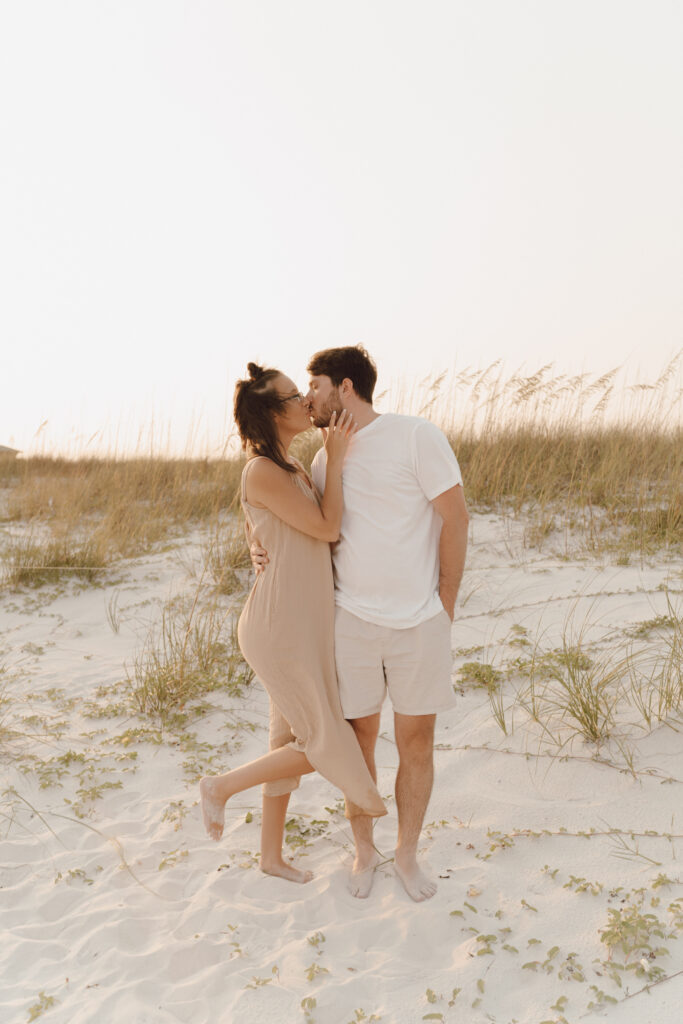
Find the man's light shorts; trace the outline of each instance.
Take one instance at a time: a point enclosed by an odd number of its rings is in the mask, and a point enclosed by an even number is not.
[[[340,696],[344,717],[348,719],[364,717],[379,712],[388,690],[395,712],[407,715],[422,715],[438,713],[455,706],[455,698],[452,683],[451,621],[445,610],[414,627],[397,629],[369,623],[336,606],[335,653]]]

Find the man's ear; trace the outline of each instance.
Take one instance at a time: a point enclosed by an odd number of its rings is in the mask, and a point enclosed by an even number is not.
[[[346,398],[351,396],[354,392],[354,386],[352,380],[349,378],[344,378],[341,383],[339,390],[341,396]]]

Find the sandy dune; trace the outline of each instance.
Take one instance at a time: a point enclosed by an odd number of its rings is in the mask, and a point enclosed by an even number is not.
[[[610,739],[596,748],[558,717],[546,719],[546,732],[514,701],[526,678],[509,670],[500,690],[508,735],[498,725],[486,687],[461,666],[478,662],[502,671],[531,650],[557,651],[568,636],[599,660],[628,641],[657,643],[658,631],[647,626],[682,606],[683,572],[663,556],[643,563],[603,565],[563,553],[563,537],[539,552],[524,546],[524,524],[499,515],[474,515],[470,556],[453,631],[458,709],[437,722],[436,783],[423,842],[425,860],[439,882],[437,896],[423,905],[412,904],[394,875],[391,861],[396,825],[392,793],[396,762],[391,716],[386,710],[379,747],[379,785],[391,811],[377,826],[375,843],[385,858],[368,901],[355,901],[345,889],[352,848],[338,793],[320,777],[307,777],[291,801],[290,847],[298,864],[313,869],[316,878],[303,888],[261,874],[258,868],[259,793],[250,791],[229,805],[224,839],[215,845],[203,833],[197,800],[197,774],[257,757],[266,747],[267,700],[256,681],[241,699],[216,692],[206,715],[146,743],[131,730],[154,728],[154,722],[127,712],[94,717],[123,694],[95,694],[120,682],[168,596],[193,588],[201,537],[186,537],[172,548],[121,566],[102,587],[51,587],[0,596],[0,750],[2,754],[0,886],[0,1019],[8,1024],[36,1019],[73,1024],[193,1022],[348,1024],[372,1020],[401,1024],[430,1020],[532,1024],[602,1018],[626,1024],[678,1024],[683,997],[683,743],[675,721],[646,728],[622,697]],[[610,951],[599,935],[617,915],[639,927],[648,946]],[[113,595],[117,595],[118,633],[107,619]]]

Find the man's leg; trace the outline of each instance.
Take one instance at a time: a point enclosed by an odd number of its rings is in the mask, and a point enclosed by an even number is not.
[[[356,815],[349,820],[354,838],[356,854],[349,882],[349,891],[358,898],[366,898],[369,894],[372,886],[374,871],[379,859],[373,844],[373,818],[368,815]],[[377,778],[375,760],[375,749],[380,723],[380,713],[350,720],[372,778],[376,784]]]
[[[417,846],[433,784],[433,754],[434,730],[436,715],[406,715],[395,712],[395,735],[399,757],[399,765],[395,788],[398,816],[398,838],[395,854],[395,869],[406,890],[413,900],[420,901],[430,898],[436,892],[437,884],[425,876],[417,864]]]

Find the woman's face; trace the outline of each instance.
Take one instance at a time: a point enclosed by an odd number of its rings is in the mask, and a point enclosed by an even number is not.
[[[280,397],[286,400],[282,405],[277,417],[281,424],[288,429],[297,433],[307,430],[311,427],[310,413],[303,396],[292,380],[283,374],[274,380],[272,385]]]

